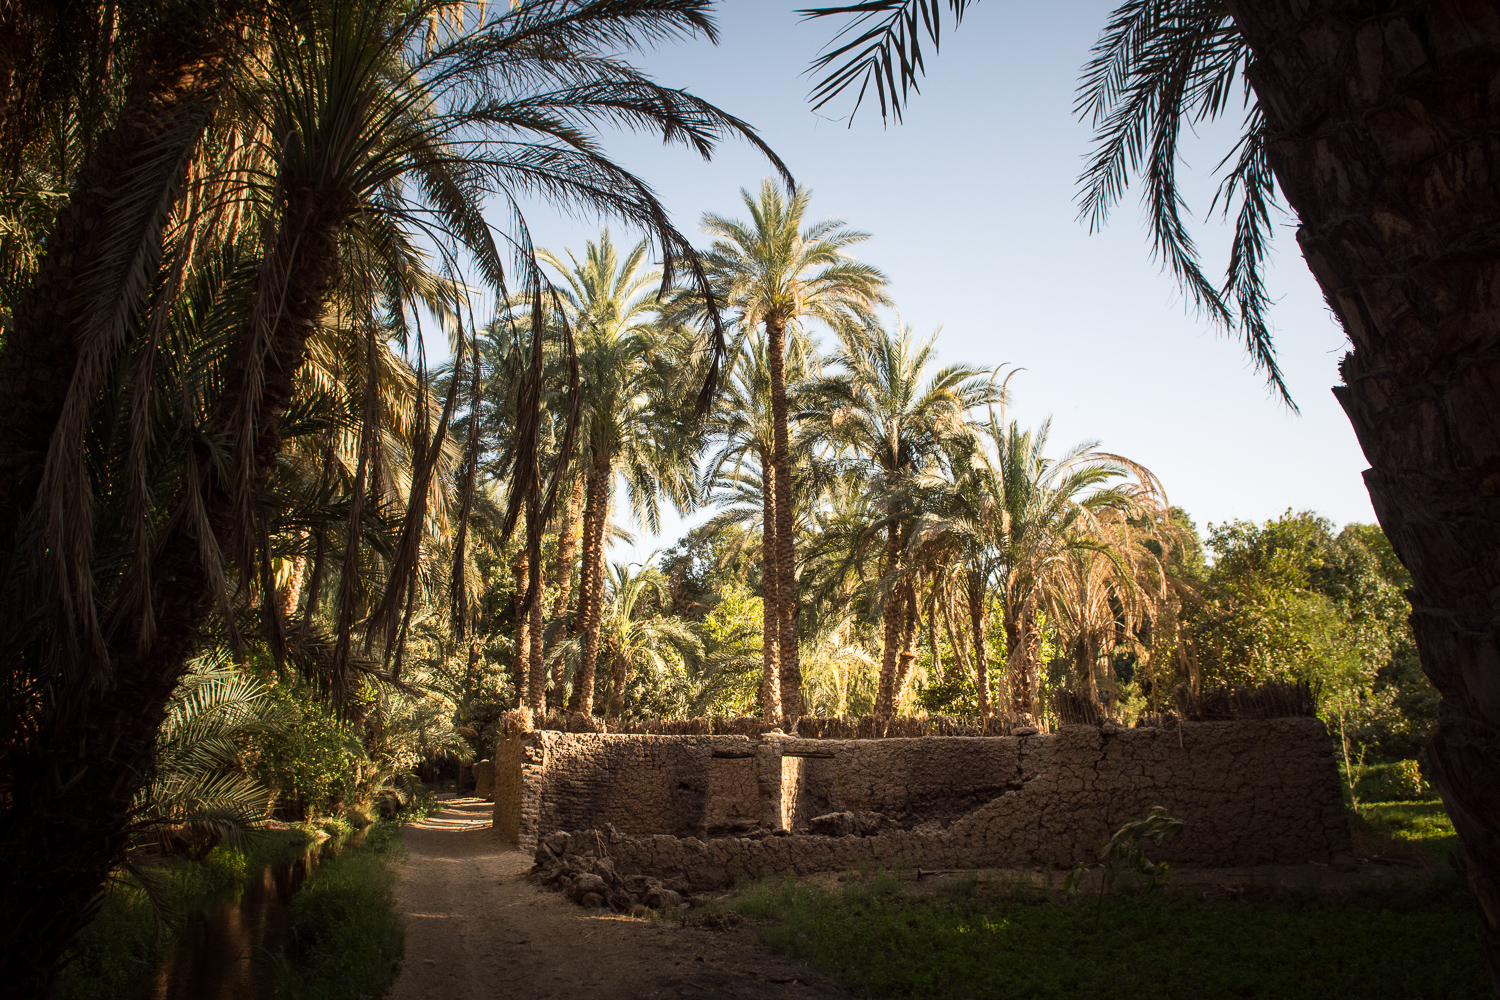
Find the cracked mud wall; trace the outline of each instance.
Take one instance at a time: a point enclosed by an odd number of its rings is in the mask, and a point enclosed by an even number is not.
[[[1153,858],[1179,864],[1221,866],[1322,861],[1349,846],[1332,741],[1316,718],[1184,724],[1172,729],[1068,728],[1054,734],[1017,737],[933,737],[875,740],[810,740],[785,737],[613,736],[543,732],[517,735],[496,749],[496,832],[529,851],[551,833],[600,830],[621,870],[680,877],[702,888],[732,883],[736,877],[902,863],[930,867],[1066,866],[1086,857],[1119,826],[1160,804],[1187,823],[1181,836],[1163,844]],[[880,816],[880,832],[870,836],[808,836],[811,817],[838,812]],[[513,796],[517,804],[502,810],[501,796]]]

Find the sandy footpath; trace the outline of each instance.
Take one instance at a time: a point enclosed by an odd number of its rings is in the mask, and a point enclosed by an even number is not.
[[[637,920],[582,910],[557,894],[541,890],[524,880],[531,858],[502,846],[489,830],[491,804],[477,799],[454,799],[433,817],[403,829],[408,854],[397,866],[399,906],[406,924],[406,953],[402,971],[390,994],[391,1000],[579,998],[606,1000],[721,997],[748,1000],[849,998],[853,995],[829,979],[759,948],[747,927],[725,932],[682,927],[673,922]]]

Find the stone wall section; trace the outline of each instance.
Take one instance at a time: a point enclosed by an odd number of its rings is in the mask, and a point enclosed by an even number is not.
[[[863,740],[799,739],[772,733],[761,736],[641,736],[531,732],[503,739],[495,755],[496,830],[525,850],[608,852],[621,871],[681,879],[697,890],[731,884],[739,877],[903,864],[934,868],[1064,866],[1093,857],[1094,848],[1122,825],[1160,804],[1186,823],[1183,832],[1151,854],[1154,861],[1211,866],[1322,862],[1350,847],[1332,741],[1317,719],[1187,723],[1168,729],[1079,726],[1044,735]],[[856,828],[867,835],[812,835]]]

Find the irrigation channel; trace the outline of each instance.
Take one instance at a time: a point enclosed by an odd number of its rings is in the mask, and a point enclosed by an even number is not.
[[[287,853],[246,873],[244,883],[217,895],[189,916],[133,1000],[260,1000],[274,996],[284,974],[283,963],[292,898],[318,864],[360,844],[363,830],[348,837],[330,839],[289,849]]]

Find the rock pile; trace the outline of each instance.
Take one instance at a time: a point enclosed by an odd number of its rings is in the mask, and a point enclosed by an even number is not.
[[[618,871],[613,860],[605,854],[603,837],[598,840],[599,853],[575,853],[567,850],[568,839],[565,834],[552,834],[539,843],[530,877],[540,884],[561,892],[574,902],[587,908],[608,908],[621,913],[633,914],[642,909],[688,909],[689,903],[682,897],[688,886],[678,880],[625,874]]]

